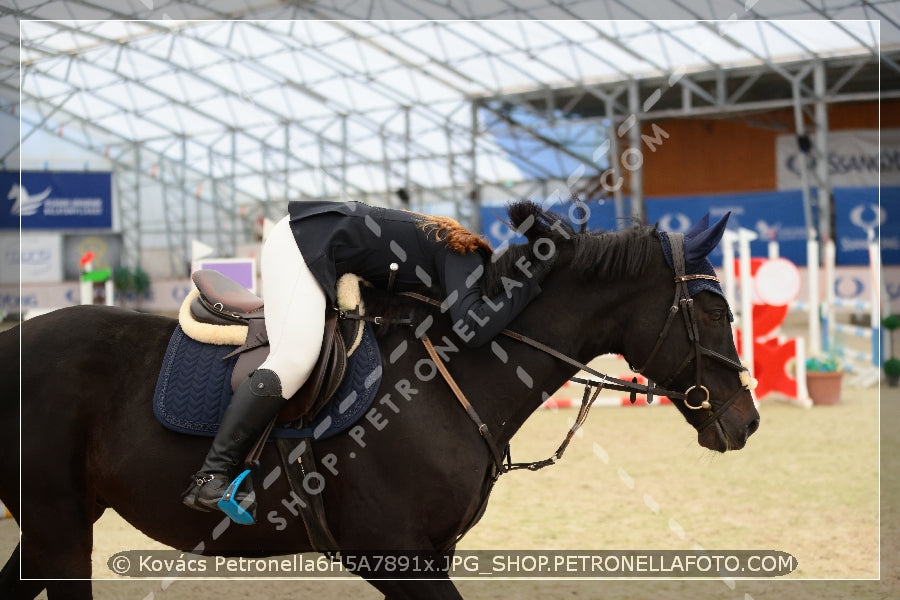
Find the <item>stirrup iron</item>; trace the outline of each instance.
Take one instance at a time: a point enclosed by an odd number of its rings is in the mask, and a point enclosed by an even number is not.
[[[230,483],[222,497],[217,503],[218,508],[227,515],[230,519],[236,523],[244,525],[249,525],[254,523],[254,518],[252,514],[244,509],[234,498],[242,482],[252,472],[247,468]],[[251,492],[244,500],[252,502],[255,500],[255,492]]]

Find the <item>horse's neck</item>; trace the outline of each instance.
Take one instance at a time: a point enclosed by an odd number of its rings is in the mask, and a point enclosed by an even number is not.
[[[615,339],[619,336],[617,319],[611,303],[608,310],[572,297],[570,287],[557,278],[546,286],[543,293],[517,319],[513,328],[516,332],[540,342],[584,364],[599,354],[620,351]],[[490,346],[491,350],[503,363],[503,367],[496,370],[495,388],[509,391],[501,396],[484,399],[485,411],[492,417],[489,426],[496,428],[499,441],[505,444],[544,401],[577,372],[578,368],[516,340],[500,335]]]

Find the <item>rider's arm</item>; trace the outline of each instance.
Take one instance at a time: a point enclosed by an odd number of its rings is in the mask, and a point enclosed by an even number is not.
[[[448,312],[455,332],[467,347],[478,347],[490,341],[516,317],[541,290],[539,283],[549,269],[549,264],[537,263],[530,269],[517,269],[503,280],[503,290],[491,297],[487,297],[482,289],[483,273],[488,261],[480,252],[474,252],[464,255],[449,251],[444,260],[442,287],[445,292],[444,305],[449,305]]]

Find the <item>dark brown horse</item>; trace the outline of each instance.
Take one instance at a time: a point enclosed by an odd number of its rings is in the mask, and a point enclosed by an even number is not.
[[[164,351],[177,322],[171,319],[112,308],[86,306],[55,311],[0,335],[0,496],[22,528],[24,538],[0,574],[0,598],[32,598],[46,587],[50,598],[90,598],[90,581],[58,581],[91,578],[92,525],[109,506],[148,536],[174,548],[220,555],[266,556],[311,551],[305,528],[288,510],[290,491],[281,478],[258,493],[258,523],[222,529],[222,514],[198,513],[183,506],[180,498],[189,477],[208,449],[208,439],[177,434],[162,427],[152,415],[152,398]],[[645,226],[618,233],[578,233],[531,206],[511,216],[515,226],[527,230],[529,243],[511,247],[492,264],[485,277],[500,289],[512,281],[532,252],[554,247],[559,257],[539,296],[510,327],[582,362],[604,353],[618,353],[671,390],[692,391],[674,404],[697,430],[700,445],[720,452],[742,448],[760,420],[739,365],[724,298],[706,290],[679,301],[673,269],[664,257],[658,232]],[[452,551],[456,541],[475,521],[493,481],[494,460],[478,431],[407,326],[383,327],[380,340],[384,371],[374,419],[363,419],[362,430],[314,443],[317,457],[325,457],[323,501],[330,529],[342,549]],[[448,368],[502,448],[549,394],[575,374],[576,367],[507,337],[475,350],[464,349],[438,311],[403,297],[390,300],[392,312],[433,315],[428,337],[443,345]],[[388,598],[460,598],[448,575],[435,580],[372,580]],[[722,228],[694,232],[684,243],[689,274],[718,241]],[[262,453],[260,473],[269,473],[280,460],[270,443]]]

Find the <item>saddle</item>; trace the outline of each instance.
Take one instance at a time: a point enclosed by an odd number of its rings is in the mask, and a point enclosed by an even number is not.
[[[179,314],[179,323],[188,336],[201,342],[219,345],[238,345],[222,359],[239,356],[232,375],[231,386],[233,391],[258,368],[267,357],[270,349],[265,324],[264,300],[219,272],[211,270],[199,270],[191,276],[196,287],[185,300]],[[284,406],[276,418],[276,424],[281,425],[304,419],[312,420],[337,390],[346,372],[348,358],[358,346],[363,334],[363,314],[359,289],[360,279],[356,275],[343,275],[338,284],[338,307],[326,309],[324,334],[318,360],[307,382]]]

